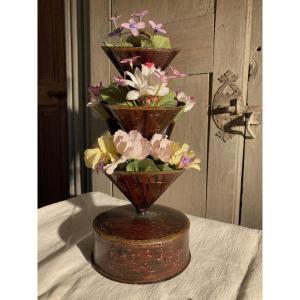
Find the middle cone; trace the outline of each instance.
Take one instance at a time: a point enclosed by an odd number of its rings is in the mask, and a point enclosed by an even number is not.
[[[104,107],[124,131],[128,132],[131,130],[136,130],[140,132],[144,137],[150,140],[155,133],[165,134],[170,135],[172,130],[172,124],[174,120],[178,113],[182,110],[184,105],[183,103],[179,103],[179,105],[175,107],[149,107],[133,106],[113,105],[103,104]]]

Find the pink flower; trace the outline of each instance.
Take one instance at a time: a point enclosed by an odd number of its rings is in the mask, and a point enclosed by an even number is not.
[[[181,160],[178,167],[180,169],[182,169],[188,166],[189,166],[190,162],[191,164],[192,159],[186,155],[184,155]]]
[[[100,81],[99,86],[96,86],[90,85],[88,88],[89,93],[90,97],[95,98],[93,99],[99,100],[101,97],[101,93],[100,93],[102,89],[102,81]]]
[[[145,28],[145,23],[143,22],[136,22],[132,17],[129,21],[129,23],[122,23],[121,26],[122,27],[130,30],[131,32],[134,36],[138,36],[139,34],[139,30]]]
[[[183,102],[185,103],[184,112],[191,110],[196,103],[196,101],[195,97],[185,95],[183,92],[177,92],[177,93],[176,97],[178,101]]]
[[[120,76],[116,76],[115,78],[114,76],[114,79],[118,85],[123,86],[127,86],[126,79],[125,79]]]
[[[189,75],[185,73],[182,73],[176,69],[171,66],[170,66],[172,73],[173,74],[168,76],[169,79],[181,77],[185,77]]]
[[[170,159],[172,155],[172,142],[166,138],[165,138],[160,134],[154,134],[150,142],[151,148],[151,156],[155,159],[159,159],[164,162],[168,162]]]
[[[138,60],[139,57],[140,59],[140,56],[135,56],[135,57],[124,59],[120,61],[121,64],[125,64],[129,63],[129,64],[132,70],[133,68],[133,63]]]
[[[156,75],[160,78],[163,83],[167,84],[168,82],[169,76],[165,75],[167,74],[159,68],[157,68],[155,72]]]
[[[149,23],[151,26],[153,30],[154,28],[154,33],[158,32],[165,33],[166,33],[166,30],[162,28],[163,24],[159,23],[157,25],[154,21],[150,20],[149,19]]]
[[[150,142],[146,139],[136,130],[132,130],[127,133],[119,129],[114,135],[113,142],[118,153],[121,154],[121,158],[114,162],[105,166],[104,168],[108,174],[112,174],[115,169],[119,164],[124,162],[128,159],[134,159],[141,160],[145,158],[149,155],[151,149],[150,146]]]
[[[155,67],[155,64],[152,62],[145,62],[145,65],[150,69],[153,67]]]

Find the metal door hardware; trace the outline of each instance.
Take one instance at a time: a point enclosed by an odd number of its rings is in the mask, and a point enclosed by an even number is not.
[[[225,142],[230,139],[235,135],[240,135],[244,136],[244,130],[240,127],[244,127],[246,131],[246,138],[255,138],[255,134],[251,126],[261,124],[262,114],[261,106],[249,106],[244,104],[241,95],[241,90],[234,82],[238,81],[239,76],[228,70],[218,79],[222,84],[217,91],[212,101],[211,108],[211,113],[216,126],[221,130],[216,134]]]

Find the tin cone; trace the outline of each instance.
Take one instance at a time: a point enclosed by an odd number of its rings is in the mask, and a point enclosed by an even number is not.
[[[120,63],[121,60],[138,56],[140,57],[133,63],[134,67],[139,67],[146,62],[150,62],[154,63],[156,67],[160,67],[163,70],[165,70],[173,60],[178,53],[179,53],[180,49],[175,48],[171,49],[163,48],[159,49],[155,49],[135,47],[114,47],[102,46],[102,48],[109,58],[114,65],[122,76],[125,71],[132,71],[129,65]]]
[[[127,132],[131,130],[136,130],[140,132],[144,137],[150,140],[155,133],[166,134],[170,137],[174,124],[174,119],[181,110],[183,109],[184,103],[179,103],[179,105],[175,107],[162,107],[164,106],[156,107],[135,106],[113,105],[103,104],[105,108],[122,129]]]
[[[107,176],[120,190],[135,207],[138,213],[142,214],[157,200],[178,177],[185,171],[183,170],[174,170],[175,171],[143,172],[136,172],[116,171],[110,175],[106,174]]]

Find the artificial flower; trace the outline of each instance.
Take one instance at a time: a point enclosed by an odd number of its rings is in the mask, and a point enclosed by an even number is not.
[[[154,33],[158,32],[165,33],[166,33],[166,30],[162,28],[163,24],[159,23],[157,25],[154,21],[150,20],[149,19],[149,23],[151,26],[153,30],[154,28]]]
[[[151,148],[151,150],[150,155],[155,159],[159,159],[164,162],[167,163],[171,159],[173,147],[172,149],[172,142],[162,135],[160,134],[154,134],[150,142]]]
[[[144,10],[144,11],[137,13],[135,13],[131,14],[131,17],[136,17],[141,18],[145,16],[147,13],[148,15],[148,10]]]
[[[124,162],[128,159],[134,159],[141,160],[145,158],[149,155],[151,149],[150,146],[150,142],[146,139],[136,130],[132,130],[127,133],[119,129],[114,135],[113,142],[117,152],[122,156],[119,159],[111,163],[104,166],[103,168],[107,174],[112,174],[119,164]]]
[[[171,144],[172,150],[172,155],[169,161],[167,162],[171,165],[175,165],[177,169],[181,169],[183,168],[185,169],[192,168],[200,170],[200,165],[199,167],[200,160],[195,158],[195,154],[193,151],[189,151],[189,145],[185,143],[183,144],[173,143]]]
[[[177,93],[176,97],[178,101],[186,103],[185,104],[185,108],[184,106],[183,112],[187,112],[187,111],[191,110],[196,103],[196,101],[194,97],[185,95],[183,92],[178,92],[180,93]]]
[[[149,68],[145,65],[142,65],[142,70],[135,68],[134,74],[128,71],[124,72],[132,79],[127,81],[128,85],[134,88],[134,90],[128,92],[126,96],[127,100],[135,100],[142,96],[164,96],[169,93],[169,89],[166,82],[163,82],[161,78],[155,74],[155,67]]]
[[[88,168],[96,169],[99,164],[102,165],[106,164],[110,162],[113,162],[118,159],[118,155],[111,136],[103,136],[98,139],[98,147],[90,149],[87,149],[84,153],[84,159],[85,163]]]
[[[117,84],[118,85],[123,86],[127,86],[127,80],[118,75],[119,76],[115,76],[114,79]]]
[[[117,21],[121,16],[122,15],[116,16],[117,15],[114,16],[109,18],[108,20],[112,22],[112,23],[115,27],[116,29],[117,25]]]
[[[129,21],[129,23],[122,23],[121,26],[122,27],[126,29],[129,29],[134,36],[138,36],[139,34],[139,30],[145,28],[145,23],[143,22],[136,22],[132,17]]]
[[[189,76],[185,73],[183,73],[176,69],[171,66],[170,66],[172,73],[173,74],[168,76],[169,78],[173,78],[184,77]]]
[[[135,56],[135,57],[124,59],[119,62],[122,64],[129,64],[132,70],[133,68],[133,63],[137,61],[140,56]]]
[[[89,95],[93,98],[97,100],[99,100],[101,98],[101,94],[100,94],[103,87],[102,85],[102,81],[100,81],[99,86],[95,86],[91,85],[88,87]]]

